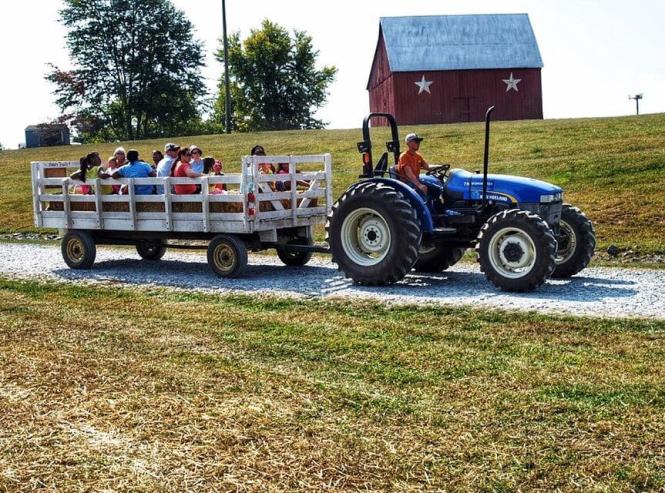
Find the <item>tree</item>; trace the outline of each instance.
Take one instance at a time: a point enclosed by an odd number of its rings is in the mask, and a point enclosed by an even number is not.
[[[175,8],[169,0],[64,0],[64,7],[60,12],[60,21],[68,29],[67,45],[74,70],[62,70],[54,66],[45,78],[55,84],[56,102],[66,114],[64,118],[75,127],[82,140],[98,140],[135,139],[182,134],[201,124],[199,109],[206,92],[199,70],[203,65],[203,45],[192,37],[192,25],[183,12]]]
[[[337,70],[333,65],[317,70],[315,65],[319,52],[314,50],[311,37],[306,32],[294,30],[292,38],[287,30],[266,19],[259,30],[252,30],[249,37],[241,44],[238,32],[229,38],[228,62],[231,85],[232,125],[239,130],[277,130],[307,128],[323,128],[325,123],[314,118],[314,113],[326,102],[328,86],[333,82]],[[223,121],[225,104],[224,83],[224,73],[220,79],[220,93],[215,105],[215,119]],[[224,62],[223,48],[216,53],[217,60]]]

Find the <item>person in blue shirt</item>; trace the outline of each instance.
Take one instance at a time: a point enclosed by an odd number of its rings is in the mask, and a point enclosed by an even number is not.
[[[156,173],[150,165],[144,162],[139,160],[139,152],[133,149],[127,152],[128,163],[115,170],[111,177],[115,179],[122,178],[140,178],[155,177]],[[135,185],[134,192],[138,195],[143,195],[152,194],[154,189],[154,185]]]

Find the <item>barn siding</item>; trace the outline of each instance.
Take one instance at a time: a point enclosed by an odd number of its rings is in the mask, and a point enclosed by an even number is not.
[[[391,72],[384,40],[381,32],[380,32],[371,72],[368,84],[368,89],[373,89],[379,86],[391,76]]]
[[[492,118],[500,120],[543,119],[542,104],[541,73],[540,69],[502,69],[498,70],[481,70],[393,73],[393,96],[387,98],[393,101],[392,110],[399,124],[425,124],[482,121],[486,110],[491,105],[497,106]],[[433,82],[430,88],[431,94],[424,92],[419,95],[415,82],[420,80],[424,74],[427,81]],[[519,91],[506,91],[507,85],[501,80],[509,78],[511,71],[516,79],[522,79],[518,86]],[[384,95],[373,98],[370,90],[370,98],[378,106],[371,106],[373,111],[388,111],[378,103],[387,99]]]

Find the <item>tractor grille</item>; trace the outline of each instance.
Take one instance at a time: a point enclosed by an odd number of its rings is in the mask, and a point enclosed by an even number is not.
[[[545,221],[546,221],[551,228],[556,232],[558,232],[559,223],[562,209],[562,202],[555,202],[553,203],[544,204],[536,203],[538,204],[528,203],[520,204],[520,208],[529,212],[535,213]]]

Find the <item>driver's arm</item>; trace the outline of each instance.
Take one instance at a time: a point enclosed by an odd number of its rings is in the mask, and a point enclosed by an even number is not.
[[[427,188],[419,179],[413,172],[410,167],[405,167],[404,170],[406,177],[418,188],[425,193],[427,192]]]

